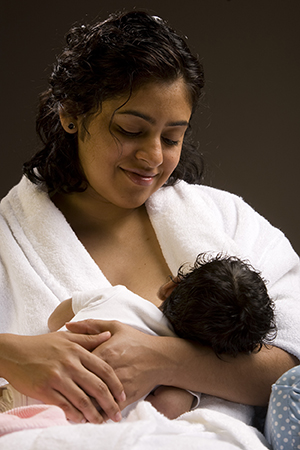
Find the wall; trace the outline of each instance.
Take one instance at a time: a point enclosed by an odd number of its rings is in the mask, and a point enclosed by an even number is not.
[[[296,250],[300,253],[300,214],[298,204],[299,185],[300,99],[300,37],[299,28],[300,0],[186,0],[175,5],[174,1],[148,0],[123,1],[112,0],[76,2],[68,0],[47,2],[12,0],[2,7],[0,21],[1,43],[1,121],[0,198],[18,181],[21,175],[23,161],[29,157],[37,146],[35,135],[34,120],[37,95],[44,89],[50,66],[62,44],[64,34],[75,21],[91,21],[97,16],[105,19],[109,12],[119,9],[136,7],[146,9],[167,19],[177,31],[188,36],[191,47],[200,54],[204,65],[207,83],[204,103],[193,124],[208,166],[205,183],[239,194],[257,210],[285,232]]]

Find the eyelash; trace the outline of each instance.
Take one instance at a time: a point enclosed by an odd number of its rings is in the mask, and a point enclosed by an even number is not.
[[[166,138],[163,138],[164,141],[166,145],[171,146],[175,146],[179,144],[179,143],[178,139],[177,141]]]
[[[141,133],[139,132],[131,132],[127,131],[121,127],[119,125],[119,131],[123,134],[130,137],[131,135],[131,137],[135,137],[139,135]]]
[[[142,133],[140,132],[130,132],[119,126],[119,131],[123,134],[129,137],[131,137],[133,138],[138,136]],[[171,146],[175,146],[179,144],[179,140],[173,140],[166,138],[162,137],[166,145]]]

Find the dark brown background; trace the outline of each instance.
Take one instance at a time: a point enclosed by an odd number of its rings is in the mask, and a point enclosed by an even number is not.
[[[237,193],[287,235],[298,253],[300,253],[299,163],[300,135],[300,0],[144,0],[89,0],[15,1],[4,1],[0,14],[1,52],[1,121],[0,198],[20,179],[22,162],[30,156],[36,147],[34,117],[38,93],[44,89],[47,76],[55,55],[62,45],[65,32],[76,21],[93,21],[95,17],[106,18],[109,12],[119,9],[144,8],[167,19],[177,31],[188,36],[190,45],[202,57],[207,81],[205,103],[199,112],[193,125],[208,164],[207,184]]]

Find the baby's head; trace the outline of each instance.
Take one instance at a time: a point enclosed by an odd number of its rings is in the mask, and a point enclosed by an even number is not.
[[[235,257],[230,257],[219,255],[213,257],[206,254],[199,254],[193,267],[186,271],[183,265],[179,270],[176,278],[161,289],[161,297],[165,299],[161,307],[162,311],[172,325],[176,334],[182,338],[194,340],[213,348],[217,355],[228,354],[234,356],[241,352],[248,353],[260,350],[263,345],[270,343],[276,334],[276,329],[274,315],[274,304],[268,294],[266,286],[259,273],[249,264]]]

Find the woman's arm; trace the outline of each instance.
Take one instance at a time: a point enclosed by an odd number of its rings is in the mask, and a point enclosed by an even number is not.
[[[50,316],[48,320],[48,326],[51,332],[59,330],[60,328],[64,326],[66,322],[70,321],[74,316],[74,313],[72,307],[72,300],[71,298],[61,302],[55,309]]]
[[[120,408],[116,401],[123,402],[125,398],[122,385],[114,372],[109,365],[91,353],[92,350],[110,337],[110,333],[99,334],[94,336],[76,335],[69,332],[56,332],[37,336],[23,336],[11,334],[0,334],[0,376],[5,378],[16,389],[22,393],[45,403],[57,405],[63,409],[67,418],[75,422],[88,421],[94,423],[100,423],[107,417],[116,421],[120,420]],[[100,415],[89,397],[95,398],[98,403],[103,410]]]
[[[171,365],[176,369],[168,372],[169,376],[168,384],[180,383],[185,386],[189,386],[189,389],[199,391],[235,402],[252,405],[267,405],[271,391],[272,384],[287,370],[300,363],[295,357],[276,347],[265,347],[258,353],[254,353],[250,355],[240,354],[236,357],[218,358],[211,349],[197,344],[181,340],[177,342],[168,338],[169,342],[164,344],[171,359]]]
[[[264,348],[258,353],[250,355],[239,355],[235,358],[219,359],[212,350],[195,343],[178,338],[149,336],[128,326],[115,321],[86,320],[81,322],[66,324],[70,331],[92,334],[107,330],[112,333],[111,339],[93,352],[104,359],[115,371],[124,386],[127,397],[127,404],[136,400],[150,391],[157,385],[168,385],[201,392],[236,402],[254,405],[267,405],[272,385],[286,370],[298,364],[298,360],[284,351],[276,347]]]

